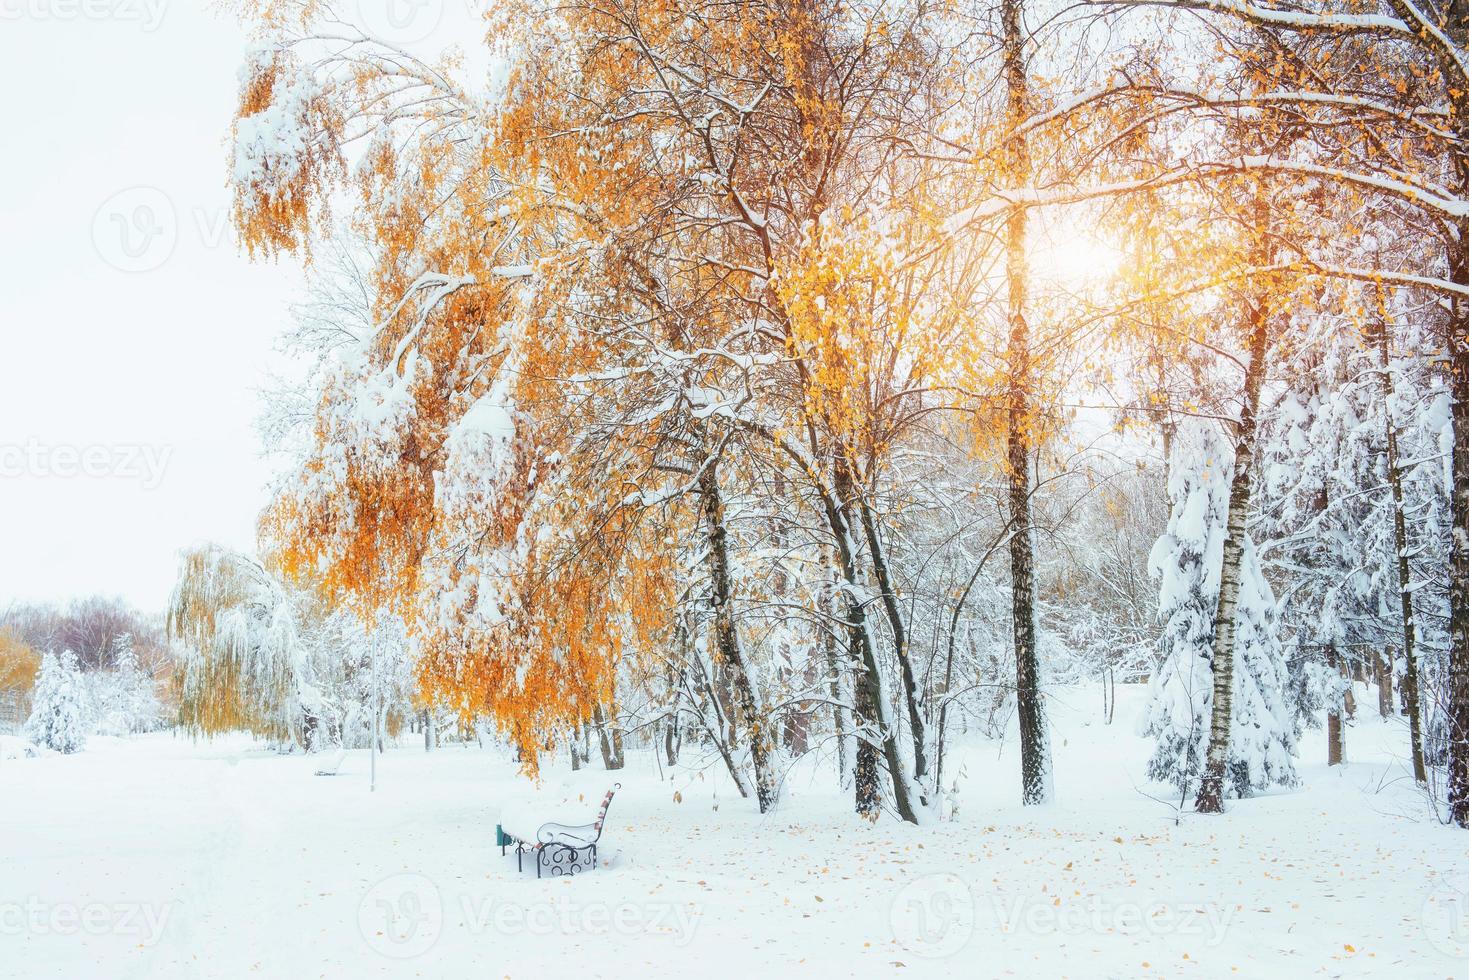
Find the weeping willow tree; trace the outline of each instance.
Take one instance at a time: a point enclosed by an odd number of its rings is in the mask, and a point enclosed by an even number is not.
[[[360,748],[370,741],[372,704],[380,700],[382,730],[395,737],[411,711],[410,645],[400,621],[390,619],[379,624],[378,684],[372,684],[371,630],[349,610],[332,609],[319,598],[319,590],[284,580],[253,558],[213,543],[186,550],[168,610],[168,634],[182,648],[174,680],[182,727],[198,737],[243,729],[281,745],[314,750],[331,743]]]
[[[245,730],[278,743],[314,748],[321,715],[317,686],[311,681],[308,651],[303,640],[303,623],[314,614],[309,596],[288,589],[252,558],[211,543],[187,550],[182,556],[180,574],[169,603],[167,620],[170,637],[183,648],[174,679],[182,727],[196,736],[210,736],[228,731]]]

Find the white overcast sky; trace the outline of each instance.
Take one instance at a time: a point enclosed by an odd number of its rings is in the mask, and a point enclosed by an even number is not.
[[[154,24],[158,0],[0,0],[0,432],[0,614],[11,601],[69,598],[91,593],[118,595],[147,611],[161,610],[172,584],[179,547],[206,538],[249,549],[268,474],[255,433],[256,393],[300,278],[295,263],[251,263],[238,251],[228,226],[225,148],[245,34],[230,16],[210,11],[205,0],[170,0]]]
[[[248,261],[229,227],[226,145],[237,89],[237,70],[250,43],[240,23],[215,0],[0,0],[0,458],[0,616],[12,602],[69,599],[91,594],[118,595],[146,612],[163,609],[175,576],[179,549],[205,539],[253,551],[255,522],[271,472],[254,427],[266,372],[285,367],[274,346],[302,286],[299,262]],[[375,36],[429,58],[451,46],[469,49],[474,71],[485,72],[479,4],[463,0],[337,0],[339,16]]]

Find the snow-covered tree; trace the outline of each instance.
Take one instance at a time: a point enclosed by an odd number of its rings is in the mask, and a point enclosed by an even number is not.
[[[302,632],[300,598],[247,556],[211,544],[185,552],[169,611],[169,633],[184,647],[176,675],[183,726],[202,735],[243,728],[282,743],[294,742],[312,748],[320,715],[318,686],[314,685]]]
[[[1409,753],[1416,778],[1425,781],[1424,748],[1432,749],[1433,710],[1443,699],[1435,696],[1447,645],[1448,596],[1445,569],[1449,547],[1448,408],[1437,374],[1435,346],[1428,325],[1439,312],[1400,291],[1376,285],[1367,288],[1325,290],[1291,320],[1289,349],[1262,421],[1262,501],[1255,525],[1267,569],[1283,583],[1282,627],[1296,651],[1291,659],[1291,698],[1299,723],[1316,725],[1316,713],[1326,710],[1330,731],[1340,735],[1347,684],[1342,675],[1362,666],[1374,674],[1385,657],[1386,694],[1399,687],[1409,728]],[[1351,245],[1375,260],[1383,242],[1394,241],[1392,229],[1380,224]],[[1333,756],[1343,748],[1334,737],[1328,741]]]
[[[1025,801],[1049,796],[1040,680],[1106,675],[1146,661],[1155,637],[1142,559],[1163,518],[1099,491],[1115,472],[1072,490],[1053,478],[1103,467],[1056,462],[1077,432],[1069,407],[1114,398],[1123,422],[1152,420],[1182,452],[1171,529],[1154,553],[1164,631],[1148,728],[1160,741],[1154,775],[1199,787],[1198,810],[1220,811],[1222,796],[1291,780],[1294,732],[1341,690],[1323,671],[1334,653],[1384,639],[1392,620],[1468,623],[1435,595],[1469,596],[1469,574],[1445,574],[1438,534],[1396,533],[1384,515],[1432,524],[1411,484],[1388,509],[1376,485],[1446,454],[1469,467],[1469,425],[1438,449],[1414,433],[1414,417],[1441,383],[1442,325],[1413,298],[1433,343],[1331,344],[1362,305],[1319,279],[1401,266],[1436,276],[1436,256],[1367,257],[1362,222],[1325,221],[1343,201],[1319,180],[1321,139],[1365,127],[1300,128],[1257,88],[1292,46],[1274,32],[1237,38],[1233,54],[1200,66],[1189,45],[1137,54],[1149,121],[1109,132],[1137,91],[1102,77],[1031,87],[1026,63],[1051,80],[1048,40],[1026,30],[1023,3],[993,4],[994,30],[973,30],[971,10],[817,4],[790,25],[757,7],[682,7],[650,20],[627,8],[514,0],[496,6],[493,33],[514,49],[506,84],[341,35],[327,7],[257,19],[263,43],[245,65],[233,147],[236,228],[252,251],[316,254],[317,291],[291,341],[308,363],[265,427],[291,461],[261,524],[265,564],[198,596],[184,708],[230,724],[236,695],[266,709],[277,730],[351,743],[368,729],[361,622],[393,613],[416,645],[421,690],[468,722],[491,716],[529,771],[549,746],[570,743],[584,762],[591,726],[613,746],[620,731],[691,732],[762,810],[776,803],[788,757],[827,750],[864,816],[884,807],[919,823],[942,791],[944,735],[1019,721]],[[1105,304],[1047,288],[1042,233],[1078,196],[1130,215],[1129,273]],[[1307,115],[1381,111],[1386,101],[1361,102],[1352,96],[1295,106]],[[333,245],[330,201],[358,194],[351,232]],[[1086,367],[1096,335],[1142,370]],[[1182,412],[1213,413],[1229,434],[1176,434]],[[1105,542],[1087,513],[1115,508],[1135,520]],[[1454,672],[1455,702],[1469,707],[1469,667]],[[1436,132],[1412,111],[1404,145]],[[1428,285],[1416,274],[1384,278],[1394,289]],[[1451,677],[1426,653],[1431,687]],[[1449,646],[1424,626],[1424,652]],[[1180,146],[1212,165],[1179,164]]]
[[[86,741],[85,712],[80,675],[75,655],[67,649],[59,658],[51,652],[44,655],[36,684],[32,711],[25,728],[27,737],[38,745],[66,754],[81,751]]]
[[[1158,648],[1164,664],[1151,682],[1150,703],[1141,728],[1158,742],[1148,768],[1150,778],[1171,783],[1186,793],[1200,778],[1209,732],[1213,693],[1212,655],[1232,461],[1227,447],[1210,426],[1196,425],[1181,430],[1175,441],[1169,488],[1172,510],[1167,530],[1154,545],[1149,567],[1160,582],[1159,617],[1164,625]],[[1286,674],[1272,589],[1261,573],[1252,542],[1246,537],[1241,563],[1239,596],[1236,617],[1234,680],[1226,787],[1228,795],[1240,797],[1272,785],[1292,785],[1297,781],[1292,756],[1295,743],[1294,726],[1285,697]]]
[[[158,727],[162,712],[152,678],[141,668],[132,635],[125,632],[115,637],[110,647],[108,659],[112,668],[95,670],[84,676],[88,693],[90,730],[96,734],[126,735],[149,731]]]
[[[370,629],[350,610],[328,608],[311,589],[289,584],[254,559],[213,544],[186,551],[169,611],[169,630],[183,648],[175,674],[184,728],[206,736],[233,730],[248,730],[282,745],[314,751],[330,745],[369,745],[373,706],[372,635],[377,634],[376,688],[383,713],[383,731],[393,735],[408,715],[414,647],[398,619],[385,615]]]
[[[374,704],[381,709],[378,728],[380,736],[393,735],[406,723],[415,687],[413,673],[416,650],[411,637],[398,617],[382,616],[374,628],[346,610],[337,610],[308,632],[307,642],[311,650],[327,732],[321,737],[326,741],[336,741],[351,749],[371,746]]]

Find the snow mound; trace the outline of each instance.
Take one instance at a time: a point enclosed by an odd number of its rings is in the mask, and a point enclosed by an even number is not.
[[[36,757],[40,756],[40,750],[26,739],[16,736],[0,735],[0,761]]]

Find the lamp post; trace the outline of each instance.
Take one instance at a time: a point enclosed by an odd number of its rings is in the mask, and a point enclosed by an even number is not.
[[[370,792],[375,792],[376,772],[376,757],[378,750],[378,736],[380,716],[378,681],[378,637],[375,628],[370,641],[370,651],[372,682],[372,705],[373,713],[372,732],[370,750],[371,770],[370,783]]]

